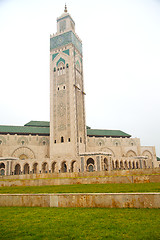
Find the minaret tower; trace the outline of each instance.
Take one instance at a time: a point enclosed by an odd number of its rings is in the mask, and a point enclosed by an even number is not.
[[[57,34],[50,36],[50,159],[70,159],[74,160],[78,159],[79,154],[85,152],[86,144],[86,129],[85,120],[84,97],[83,74],[83,65],[82,46],[82,42],[75,32],[75,23],[70,15],[67,11],[66,4],[65,7],[64,12],[57,20]]]

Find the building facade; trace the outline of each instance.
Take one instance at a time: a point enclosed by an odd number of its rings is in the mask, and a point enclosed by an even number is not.
[[[131,138],[131,136],[119,130],[104,130],[92,129],[86,126],[85,115],[83,71],[83,65],[82,42],[75,31],[75,23],[65,7],[64,13],[57,19],[57,33],[50,36],[50,122],[32,121],[22,126],[4,126],[0,125],[0,175],[12,175],[40,173],[67,172],[102,171],[108,171],[120,169],[128,169],[149,168],[158,167],[155,149],[155,147],[141,146],[139,138]]]

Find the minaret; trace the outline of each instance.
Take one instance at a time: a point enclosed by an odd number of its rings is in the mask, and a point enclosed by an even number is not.
[[[65,161],[65,158],[71,158],[72,160],[78,158],[79,154],[85,152],[86,144],[86,129],[85,120],[84,97],[83,72],[82,42],[75,32],[75,23],[70,15],[67,11],[67,6],[65,5],[64,13],[57,19],[57,33],[51,36],[50,41],[50,158],[52,159],[63,158]]]

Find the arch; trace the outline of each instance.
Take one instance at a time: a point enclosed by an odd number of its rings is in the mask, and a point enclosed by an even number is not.
[[[70,168],[71,172],[75,172],[76,170],[76,161],[74,159],[71,163],[71,170]]]
[[[24,166],[24,174],[29,174],[30,172],[30,168],[28,163],[27,162]]]
[[[49,145],[49,141],[48,138],[44,137],[41,137],[40,141],[39,139],[39,145],[45,146],[44,145]],[[44,144],[44,143],[45,143],[46,144]]]
[[[141,154],[144,156],[148,157],[148,159],[153,159],[153,156],[151,152],[147,150],[146,150]]]
[[[137,170],[139,167],[139,165],[137,161],[136,162],[136,166],[135,166]]]
[[[134,146],[135,144],[135,142],[132,138],[129,142],[130,147],[131,146]]]
[[[108,169],[108,159],[106,158],[104,158],[104,170],[107,171]]]
[[[94,165],[94,160],[91,158],[90,157],[87,161],[87,165],[92,164]]]
[[[135,162],[133,160],[132,165],[132,169],[135,169]]]
[[[120,146],[121,144],[120,140],[116,139],[113,141],[113,145],[116,146]]]
[[[95,167],[94,164],[95,164],[93,159],[91,158],[90,157],[87,161],[87,171],[92,172],[93,172]]]
[[[147,168],[147,165],[145,160],[143,161],[144,167],[145,168]]]
[[[15,172],[14,170],[15,174],[16,175],[20,175],[21,171],[21,167],[20,164],[16,164],[15,167]]]
[[[43,163],[42,164],[42,173],[47,173],[48,171],[48,164],[49,163],[45,162]]]
[[[22,154],[26,155],[29,159],[34,159],[35,158],[35,154],[34,153],[30,148],[26,147],[20,147],[15,150],[14,151],[11,156],[17,158],[19,158]]]
[[[19,144],[24,145],[28,144],[28,140],[27,137],[19,137],[18,141],[16,142]]]
[[[120,168],[121,170],[124,169],[123,165],[123,161],[121,159],[120,164]]]
[[[132,157],[136,156],[136,154],[133,150],[129,150],[126,154],[127,157]]]
[[[115,168],[116,170],[119,169],[119,161],[117,159],[115,162]]]
[[[5,170],[5,165],[2,161],[0,164],[0,169],[4,168]]]
[[[127,161],[125,161],[124,164],[124,169],[127,169],[128,167]]]
[[[96,144],[97,146],[101,146],[101,147],[105,145],[105,143],[103,139],[97,139]]]
[[[38,163],[36,161],[33,165],[33,172],[34,174],[38,173]]]
[[[54,173],[56,169],[56,164],[58,163],[54,162],[53,162],[51,166],[51,170],[53,174]]]
[[[115,157],[115,153],[109,148],[107,147],[103,147],[99,150],[103,152],[108,152],[106,153],[113,155],[111,156]]]
[[[129,161],[128,166],[129,169],[131,169],[131,161]]]
[[[80,64],[78,60],[76,62],[76,66],[80,71]]]
[[[61,165],[61,172],[64,172],[62,173],[67,172],[67,166],[66,161],[63,161]]]
[[[65,64],[65,60],[63,58],[59,58],[59,59],[56,64],[58,66],[61,61],[64,65]]]

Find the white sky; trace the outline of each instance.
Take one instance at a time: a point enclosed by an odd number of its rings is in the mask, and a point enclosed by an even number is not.
[[[141,145],[147,145],[156,146],[157,155],[160,156],[160,53],[160,0],[101,0],[97,1],[75,0],[67,0],[68,10],[76,24],[76,31],[83,42],[84,72],[84,76],[86,96],[86,124],[93,128],[108,129],[118,129],[141,139]],[[0,125],[23,125],[31,120],[40,120],[49,121],[49,55],[50,33],[56,33],[56,18],[63,14],[65,0],[0,0]]]

